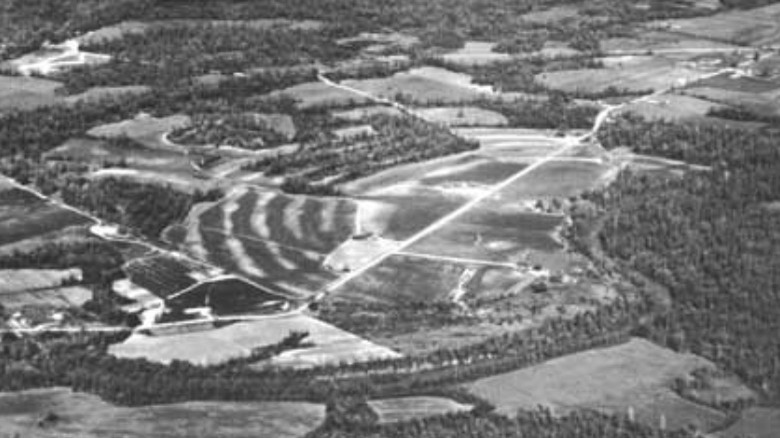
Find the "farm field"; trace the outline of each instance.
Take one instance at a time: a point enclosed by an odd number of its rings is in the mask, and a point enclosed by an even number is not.
[[[601,69],[566,70],[541,73],[536,76],[537,80],[550,88],[570,92],[599,93],[610,87],[638,92],[666,89],[674,86],[678,86],[701,76],[702,71],[678,61],[660,56],[624,56],[619,59],[609,58],[610,64]]]
[[[429,416],[442,415],[450,413],[470,411],[473,406],[461,404],[450,399],[439,397],[404,397],[398,398],[375,400],[368,400],[369,407],[376,412],[379,417],[379,423],[387,423],[412,420]]]
[[[80,307],[93,298],[92,291],[82,286],[61,286],[44,289],[10,292],[0,291],[0,303],[6,310],[19,309],[26,306],[39,307],[52,307],[63,308]]]
[[[481,209],[467,213],[449,224],[424,238],[409,248],[410,252],[441,256],[460,257],[504,263],[517,263],[531,258],[536,253],[557,253],[564,248],[553,236],[557,228],[563,225],[563,216],[540,214],[508,208],[502,209]]]
[[[50,233],[74,226],[86,225],[92,221],[84,216],[69,210],[65,210],[55,205],[42,200],[27,192],[16,188],[0,188],[0,246],[22,241],[26,239]]]
[[[299,109],[307,109],[323,107],[342,107],[369,103],[369,99],[354,93],[327,85],[321,82],[308,82],[270,93],[268,97],[273,98],[281,96],[288,96],[295,100]]]
[[[265,310],[277,310],[277,307],[286,302],[284,298],[256,287],[243,280],[235,278],[225,278],[212,281],[204,282],[186,290],[181,291],[166,300],[166,305],[171,308],[182,309],[204,307],[209,306],[213,314],[218,316],[259,313]]]
[[[131,142],[119,145],[99,139],[87,138],[74,138],[67,141],[58,147],[46,153],[44,157],[50,160],[79,161],[98,167],[104,163],[122,163],[122,170],[126,172],[131,170],[141,172],[141,171],[156,172],[189,176],[192,171],[187,157],[171,150],[158,149],[137,143]]]
[[[315,287],[333,276],[321,269],[321,263],[327,253],[333,250],[352,235],[355,225],[356,203],[344,199],[286,195],[260,189],[239,187],[219,203],[196,214],[190,216],[184,224],[176,226],[168,232],[169,240],[198,257],[207,259],[223,267],[236,269],[264,285],[271,283],[290,283],[297,286]]]
[[[689,96],[676,94],[664,94],[648,100],[632,103],[616,111],[615,114],[619,115],[628,113],[640,116],[648,120],[685,121],[702,121],[707,115],[708,111],[714,108],[718,108],[723,106],[714,102]]]
[[[614,169],[612,165],[603,162],[599,159],[588,159],[563,158],[548,162],[536,168],[520,180],[498,193],[492,200],[500,202],[516,202],[520,200],[533,200],[541,198],[565,198],[576,195],[586,190],[591,189],[604,182]]]
[[[161,298],[165,298],[175,293],[194,285],[198,281],[211,277],[217,274],[182,258],[165,255],[152,255],[154,256],[136,258],[128,262],[123,266],[123,270],[131,282]]]
[[[500,62],[505,62],[511,60],[511,56],[505,53],[499,53],[492,51],[496,43],[481,41],[466,41],[463,47],[455,51],[443,54],[442,59],[448,62],[460,65],[482,65]]]
[[[263,436],[286,438],[298,438],[320,425],[325,420],[325,406],[311,403],[295,402],[192,402],[129,408],[114,406],[92,395],[76,393],[64,388],[53,388],[10,393],[0,393],[0,429],[4,435],[37,438],[145,438],[151,436],[163,436],[171,438],[209,437],[244,438]],[[54,413],[58,419],[40,428],[36,423],[48,413]]]
[[[180,151],[181,147],[166,141],[164,136],[168,133],[175,129],[187,127],[192,123],[190,117],[183,115],[177,115],[160,118],[157,118],[147,114],[139,114],[133,119],[125,120],[120,122],[103,125],[95,127],[87,131],[87,135],[96,138],[117,138],[126,137],[152,149],[160,149]]]
[[[6,76],[0,75],[0,114],[16,109],[23,110],[29,110],[42,106],[51,105],[58,102],[61,99],[53,92],[63,84],[58,82],[46,79],[26,77],[22,76]]]
[[[430,108],[414,108],[416,114],[433,123],[438,123],[450,126],[504,126],[508,124],[506,117],[499,113],[492,111],[476,107],[434,107]]]
[[[360,122],[377,115],[398,116],[402,116],[401,111],[394,107],[376,105],[378,106],[372,106],[358,107],[353,109],[333,111],[332,114],[334,118],[351,122]]]
[[[780,5],[772,4],[767,6],[744,10],[736,10],[719,13],[711,16],[686,19],[665,20],[647,24],[649,28],[667,29],[676,33],[685,34],[719,41],[732,42],[743,45],[759,46],[776,44],[780,42]]]
[[[681,53],[688,51],[694,53],[707,50],[720,51],[725,51],[729,49],[737,49],[740,47],[733,44],[702,38],[683,36],[677,33],[651,30],[651,31],[642,32],[638,35],[633,37],[625,37],[609,38],[601,42],[601,48],[604,52],[614,54],[651,51],[657,53],[673,52],[678,51]]]
[[[499,412],[511,415],[518,409],[533,409],[539,405],[549,406],[559,415],[577,408],[595,409],[624,414],[632,407],[638,420],[657,427],[663,415],[669,430],[685,427],[689,424],[696,424],[700,430],[710,431],[726,420],[725,413],[680,398],[671,388],[675,378],[684,377],[699,368],[714,368],[713,364],[703,358],[689,354],[680,354],[635,337],[626,344],[600,349],[596,349],[563,357],[521,370],[480,379],[469,386],[473,393],[486,399],[497,406]]]
[[[739,438],[743,437],[760,438],[775,438],[780,427],[780,410],[770,408],[754,407],[748,409],[742,413],[741,418],[735,423],[726,429],[715,434],[718,438]]]
[[[39,289],[47,289],[59,286],[65,281],[74,280],[81,280],[82,276],[82,272],[80,268],[55,270],[53,269],[20,269],[12,270],[0,269],[0,293],[11,293]]]
[[[363,361],[372,358],[392,358],[400,356],[390,349],[374,344],[355,335],[341,330],[329,324],[299,313],[267,316],[252,321],[238,322],[223,327],[164,335],[150,336],[136,333],[121,343],[110,346],[109,352],[117,357],[142,358],[156,362],[168,363],[173,360],[181,360],[196,364],[217,364],[231,359],[250,356],[252,349],[278,343],[292,332],[308,332],[309,336],[303,342],[309,346],[295,350],[288,350],[272,359],[271,364],[284,367],[305,368],[330,363]],[[261,363],[257,365],[264,368],[267,364]]]
[[[399,73],[387,78],[342,81],[344,85],[381,97],[393,99],[403,96],[403,100],[426,103],[430,102],[457,103],[468,100],[474,100],[493,93],[492,88],[471,83],[471,78],[467,75],[433,67],[422,67]]]

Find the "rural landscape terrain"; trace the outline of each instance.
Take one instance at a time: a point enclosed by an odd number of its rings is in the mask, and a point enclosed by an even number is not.
[[[780,438],[780,1],[752,0],[0,0],[0,437],[229,437]]]

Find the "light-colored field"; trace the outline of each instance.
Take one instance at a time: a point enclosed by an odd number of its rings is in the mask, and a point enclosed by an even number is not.
[[[0,294],[9,293],[39,289],[45,289],[60,286],[64,280],[81,280],[82,276],[82,271],[78,268],[57,270],[51,269],[28,269],[6,270],[0,270]]]
[[[70,210],[61,208],[51,203],[46,202],[27,192],[20,189],[12,189],[0,190],[0,246],[20,242],[24,240],[63,230],[69,227],[83,225],[92,222],[87,218]]]
[[[331,113],[335,118],[351,122],[359,122],[371,117],[378,115],[399,116],[404,115],[397,108],[388,106],[369,106],[365,107],[361,107],[348,110],[335,111]]]
[[[342,362],[355,362],[374,359],[399,357],[399,353],[375,344],[316,319],[300,314],[288,314],[267,317],[253,321],[239,322],[223,327],[183,333],[154,336],[135,334],[123,342],[110,347],[110,353],[118,357],[133,358],[145,358],[150,361],[168,363],[173,360],[182,360],[197,364],[217,364],[230,359],[250,356],[252,349],[277,343],[294,331],[310,333],[304,342],[314,344],[304,348],[287,351],[273,358],[270,363],[282,367],[304,368],[326,364],[336,364]],[[258,366],[268,366],[267,362]]]
[[[362,96],[318,82],[310,82],[297,85],[268,94],[271,98],[285,95],[295,99],[299,108],[304,109],[320,107],[340,107],[364,104],[369,100]]]
[[[493,93],[492,87],[480,86],[472,83],[471,78],[467,75],[435,67],[422,67],[399,73],[391,77],[374,79],[343,81],[344,85],[381,97],[393,99],[402,96],[406,99],[422,102],[460,102],[467,100],[476,99]]]
[[[192,402],[132,408],[114,406],[92,395],[77,393],[65,388],[55,388],[11,393],[0,393],[0,435],[9,437],[18,436],[33,438],[127,438],[167,437],[172,438],[209,438],[214,437],[237,438],[260,437],[296,438],[301,437],[321,424],[325,417],[325,405],[297,402]],[[41,426],[37,423],[49,413],[56,415],[57,420]]]
[[[601,48],[604,52],[609,53],[641,52],[645,51],[662,52],[671,52],[678,51],[682,53],[689,51],[693,54],[699,53],[704,53],[704,49],[711,49],[718,51],[737,48],[739,47],[728,43],[714,41],[701,38],[682,36],[674,33],[661,31],[649,31],[640,33],[637,37],[620,37],[604,39],[601,43]]]
[[[512,57],[505,53],[499,53],[493,52],[494,43],[490,42],[476,41],[467,41],[461,49],[442,55],[442,59],[448,62],[463,65],[483,65],[492,63],[509,61]]]
[[[147,86],[139,85],[133,85],[129,86],[103,87],[94,87],[87,90],[82,93],[64,97],[64,101],[70,104],[74,104],[80,102],[90,103],[111,97],[127,95],[137,95],[149,92],[151,88]]]
[[[432,107],[428,108],[416,108],[414,112],[430,122],[452,126],[504,126],[508,124],[506,117],[497,112],[475,107]]]
[[[459,412],[466,412],[471,410],[473,406],[458,403],[450,399],[439,397],[429,397],[421,396],[419,397],[407,397],[376,400],[372,400],[368,401],[368,405],[378,414],[380,423],[387,423],[407,421],[433,416]]]
[[[674,32],[692,35],[699,37],[758,46],[776,44],[780,42],[780,4],[772,4],[767,6],[753,9],[744,10],[736,9],[732,11],[722,12],[712,16],[688,19],[666,20],[650,24],[653,28],[667,29]]]
[[[636,91],[640,91],[664,89],[674,86],[680,86],[700,76],[702,72],[691,66],[671,59],[658,56],[625,56],[618,58],[610,58],[610,63],[606,68],[600,69],[567,70],[542,73],[536,76],[537,80],[551,88],[571,92],[599,92],[611,87]]]
[[[9,294],[0,293],[0,304],[7,309],[15,309],[27,306],[36,306],[64,308],[71,307],[80,307],[93,297],[92,291],[82,286],[68,286],[41,290],[20,292]]]
[[[557,415],[579,408],[589,408],[625,414],[633,407],[637,420],[658,426],[662,416],[666,419],[667,428],[671,430],[694,424],[701,430],[709,431],[727,418],[723,413],[685,400],[676,395],[670,388],[675,378],[688,376],[695,369],[703,367],[712,368],[713,364],[702,358],[691,354],[679,354],[641,339],[636,338],[622,345],[601,349],[596,349],[559,358],[531,367],[478,380],[469,386],[472,392],[496,405],[499,412],[512,415],[519,409],[534,409],[539,405],[550,406]]]
[[[175,129],[187,127],[191,125],[192,121],[190,117],[185,115],[175,115],[161,118],[157,118],[147,114],[139,114],[134,119],[130,119],[119,122],[97,126],[87,131],[87,135],[97,138],[115,138],[126,137],[134,140],[147,147],[172,150],[179,150],[182,148],[170,143],[163,137],[169,132]]]
[[[61,87],[62,83],[45,79],[20,76],[4,76],[0,75],[0,113],[15,109],[26,110],[32,109],[37,107],[55,104],[59,99],[54,93],[57,88]]]
[[[626,105],[614,113],[616,115],[629,113],[637,115],[649,120],[685,121],[686,120],[698,120],[707,115],[708,111],[721,106],[713,102],[706,100],[684,95],[672,94],[665,94],[651,99]]]
[[[715,434],[719,438],[741,438],[745,437],[756,438],[776,438],[780,429],[780,410],[769,408],[754,407],[743,412],[739,420],[724,431]]]
[[[741,106],[750,109],[758,114],[769,115],[780,115],[780,103],[777,98],[780,96],[774,97],[772,93],[757,93],[729,90],[721,88],[707,87],[697,87],[687,88],[681,91],[686,95],[728,105]]]
[[[612,164],[603,162],[599,159],[590,159],[562,158],[559,160],[551,161],[533,170],[528,176],[504,189],[492,199],[499,202],[516,202],[520,200],[530,200],[555,197],[564,198],[577,195],[585,191],[596,187],[603,183],[615,168]]]

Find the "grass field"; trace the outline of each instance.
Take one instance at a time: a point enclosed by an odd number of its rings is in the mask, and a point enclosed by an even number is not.
[[[369,118],[377,115],[400,116],[404,115],[396,108],[388,106],[367,106],[346,110],[333,111],[332,115],[337,119],[353,122],[359,122],[364,121]]]
[[[103,125],[95,127],[87,131],[87,135],[97,138],[114,138],[127,137],[147,147],[154,149],[180,150],[180,147],[165,142],[163,136],[175,129],[189,126],[192,122],[189,116],[181,115],[177,115],[160,118],[156,118],[146,114],[140,114],[133,119],[125,120],[120,122]]]
[[[596,187],[601,183],[612,168],[609,164],[603,164],[598,160],[584,159],[580,160],[574,159],[562,158],[559,160],[551,161],[538,167],[516,182],[500,192],[492,199],[501,202],[510,202],[527,199],[549,198],[553,197],[564,198],[580,194],[584,191]]]
[[[414,111],[425,119],[433,123],[444,124],[450,126],[504,126],[508,124],[506,117],[499,113],[492,111],[476,107],[433,107],[431,108],[418,108]]]
[[[651,100],[632,103],[625,106],[614,113],[615,115],[629,113],[637,115],[649,120],[688,121],[693,121],[700,120],[706,116],[708,111],[722,105],[709,101],[689,96],[674,94],[664,94]]]
[[[72,281],[80,281],[83,275],[80,268],[59,270],[47,269],[34,269],[0,270],[0,305],[7,309],[12,309],[30,306],[77,307],[82,305],[92,297],[92,292],[87,288],[80,286],[63,286],[63,282]]]
[[[366,360],[370,358],[390,358],[399,356],[393,351],[377,345],[316,319],[300,314],[269,316],[261,320],[234,323],[223,327],[182,333],[154,336],[135,334],[123,342],[110,347],[110,353],[118,357],[137,358],[142,357],[151,361],[167,363],[173,360],[182,360],[197,364],[217,364],[233,358],[246,357],[250,355],[252,349],[277,343],[289,335],[291,331],[310,333],[303,343],[310,344],[304,348],[287,351],[272,359],[271,364],[286,367],[304,368],[327,363],[352,362]],[[257,366],[267,366],[268,362]]]
[[[92,291],[82,286],[69,286],[67,287],[59,287],[41,290],[10,293],[6,293],[0,292],[0,304],[7,310],[18,309],[29,306],[40,307],[52,307],[61,308],[80,307],[93,298]]]
[[[410,248],[410,252],[415,252],[453,257],[460,257],[511,263],[518,263],[534,252],[551,253],[560,251],[563,246],[552,237],[555,229],[563,224],[563,216],[544,215],[506,208],[501,210],[497,209],[481,209],[470,212],[460,218],[421,240]]]
[[[463,412],[471,410],[472,406],[458,403],[450,399],[438,397],[422,397],[407,397],[376,400],[369,400],[368,405],[378,414],[380,423],[388,423],[404,421],[410,421],[416,419],[458,412]]]
[[[609,38],[602,41],[600,46],[603,51],[608,53],[613,52],[621,53],[634,51],[638,52],[653,51],[673,51],[678,50],[682,53],[689,49],[712,49],[719,50],[732,48],[736,48],[737,46],[727,43],[700,38],[684,36],[672,32],[658,31],[640,32],[637,36],[631,37],[623,37]]]
[[[467,41],[461,49],[441,55],[445,61],[462,65],[483,65],[498,62],[505,62],[510,60],[511,56],[505,53],[497,53],[492,51],[496,43],[480,41]]]
[[[743,412],[739,420],[725,430],[717,433],[715,436],[719,438],[742,438],[746,437],[755,438],[776,438],[780,429],[780,410],[771,408],[753,407]]]
[[[365,104],[369,102],[365,97],[340,89],[325,84],[321,82],[308,82],[270,93],[268,97],[277,97],[283,95],[289,96],[297,102],[297,106],[301,109],[317,108],[322,107],[341,107]]]
[[[534,409],[539,405],[549,406],[558,414],[580,408],[589,408],[625,414],[629,407],[633,408],[638,420],[657,426],[662,416],[666,417],[667,427],[670,431],[694,423],[700,430],[709,431],[726,419],[725,414],[710,408],[695,404],[680,398],[669,388],[675,378],[685,376],[700,367],[715,367],[703,358],[689,354],[679,354],[641,339],[633,339],[629,342],[615,347],[596,349],[559,358],[531,367],[478,380],[470,385],[470,390],[497,406],[499,412],[510,415],[518,409]]]
[[[0,114],[16,109],[23,110],[33,109],[42,106],[51,105],[56,103],[61,99],[54,94],[56,89],[61,87],[61,83],[55,81],[44,79],[19,76],[4,76],[0,75]]]
[[[32,438],[144,438],[151,436],[173,438],[209,437],[242,438],[262,436],[284,438],[298,438],[320,425],[325,419],[325,405],[299,402],[193,402],[132,408],[114,406],[92,395],[72,392],[63,388],[54,388],[11,393],[0,393],[0,434],[4,437],[22,436]],[[48,413],[55,414],[58,419],[42,427],[37,424]]]
[[[466,75],[435,67],[422,67],[399,73],[387,78],[356,80],[346,80],[343,84],[374,95],[392,99],[401,97],[405,100],[426,103],[432,102],[457,103],[468,100],[473,100],[492,93],[490,87],[479,86],[471,83],[471,78]]]
[[[0,189],[0,246],[64,229],[71,226],[84,225],[90,223],[89,219],[72,211],[63,209],[42,200],[27,192],[20,189],[13,188],[4,190]]]
[[[680,91],[686,95],[728,105],[738,106],[746,108],[758,114],[767,115],[780,115],[780,107],[775,93],[765,93],[761,94],[748,92],[738,91],[712,87],[691,87]]]
[[[747,45],[759,46],[780,43],[780,5],[772,4],[767,6],[753,9],[744,10],[736,9],[732,11],[723,12],[710,16],[688,19],[666,20],[650,24],[654,28],[667,29],[679,33],[691,35],[698,37]]]
[[[540,82],[551,88],[569,92],[589,92],[594,93],[603,91],[611,87],[639,92],[652,89],[657,90],[681,85],[701,75],[698,70],[677,61],[659,56],[626,56],[619,59],[610,58],[610,64],[607,68],[599,69],[566,70],[541,73],[535,77]]]

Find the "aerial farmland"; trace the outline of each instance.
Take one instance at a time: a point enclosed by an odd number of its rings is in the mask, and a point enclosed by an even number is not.
[[[767,0],[540,1],[408,0],[383,4],[357,0],[223,1],[42,0],[27,8],[13,2],[0,8],[0,329],[0,435],[24,436],[482,437],[698,437],[772,436],[780,401],[778,329],[778,142],[780,138],[777,3]]]

